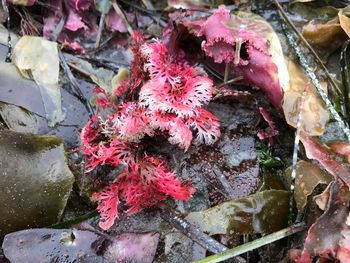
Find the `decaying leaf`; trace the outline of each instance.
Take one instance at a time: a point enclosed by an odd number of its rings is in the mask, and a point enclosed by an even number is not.
[[[204,211],[190,213],[186,219],[197,226],[203,231],[212,234],[232,234],[237,235],[241,234],[264,233],[269,233],[281,229],[286,223],[289,204],[289,194],[287,191],[279,190],[268,190],[245,197],[237,199],[233,201],[225,202],[221,204]]]
[[[308,83],[308,77],[298,65],[291,61],[288,63],[288,67],[290,78],[290,89],[284,92],[284,97],[283,108],[285,117],[288,124],[295,128],[300,108],[300,101],[305,89],[307,89],[302,110],[301,131],[311,136],[322,135],[325,129],[325,126],[329,119],[329,112],[321,99],[320,99],[315,87],[310,83]],[[326,82],[322,84],[325,86]]]
[[[339,22],[338,16],[333,19],[324,23],[323,22],[311,21],[303,27],[303,31],[302,33],[305,38],[310,44],[314,46],[319,53],[325,57],[329,55],[341,46],[342,44],[348,37],[343,30]]]
[[[33,134],[37,134],[39,130],[39,125],[36,116],[32,113],[20,107],[14,105],[1,102],[0,103],[0,115],[2,119],[5,123],[8,128],[14,131],[21,132],[28,132]]]
[[[330,256],[334,258],[337,254],[339,247],[339,242],[344,242],[344,234],[346,240],[349,227],[346,223],[349,212],[348,209],[348,204],[350,196],[350,193],[347,187],[342,186],[341,182],[337,181],[332,183],[329,203],[325,212],[310,228],[304,244],[304,249],[300,258],[296,261],[299,263],[311,263],[313,258],[316,256],[327,258]],[[348,253],[345,250],[347,246],[343,243],[341,243],[343,249],[342,253]],[[341,261],[345,263],[346,261]]]
[[[327,184],[331,183],[332,177],[326,173],[316,166],[309,162],[303,161],[298,161],[296,173],[297,175],[296,179],[295,184],[294,198],[296,202],[296,205],[299,211],[302,211],[306,205],[308,196],[312,194],[313,190],[320,184]]]
[[[321,194],[314,196],[314,198],[313,198],[318,207],[322,210],[326,210],[330,195],[330,189],[331,185],[330,183],[327,187]]]
[[[167,1],[168,5],[168,8],[183,9],[197,9],[195,10],[202,9],[204,10],[211,6],[211,2],[207,0],[169,0]]]
[[[350,154],[350,144],[346,142],[334,142],[336,143],[332,143],[331,146],[330,146],[333,151],[339,154],[345,155],[349,156]]]
[[[308,158],[317,160],[330,174],[334,176],[335,179],[340,178],[350,188],[350,173],[349,169],[345,167],[340,163],[335,160],[328,149],[324,146],[315,138],[309,136],[301,135],[300,138],[303,144]]]
[[[350,38],[350,5],[340,10],[338,14],[339,18],[339,21],[342,28]]]
[[[13,51],[12,61],[17,67],[23,76],[23,77],[35,80],[38,85],[39,86],[45,109],[46,115],[49,121],[49,126],[54,126],[65,118],[64,117],[61,106],[61,95],[58,83],[59,73],[59,62],[57,44],[39,37],[23,36],[16,45]]]
[[[65,54],[66,59],[67,57],[67,62],[69,62],[80,70],[84,72],[84,74],[88,75],[93,82],[97,85],[102,88],[107,92],[111,92],[112,87],[112,80],[115,75],[116,74],[112,71],[104,68],[97,68],[93,67],[93,65],[85,60],[81,59],[69,54]]]

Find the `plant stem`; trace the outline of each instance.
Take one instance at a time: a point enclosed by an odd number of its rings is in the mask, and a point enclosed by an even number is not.
[[[94,46],[96,50],[99,47],[102,34],[102,33],[104,26],[105,19],[105,15],[106,14],[102,13],[100,18],[98,32],[96,39],[95,46]]]
[[[49,227],[56,229],[62,229],[71,227],[73,225],[78,224],[91,218],[98,216],[98,214],[97,210],[93,210],[93,211],[87,213],[74,219],[62,222],[52,225]]]
[[[274,242],[301,231],[305,230],[306,226],[303,224],[297,224],[265,236],[263,237],[242,245],[225,251],[215,255],[213,255],[197,261],[194,263],[214,263],[223,261],[242,254]]]

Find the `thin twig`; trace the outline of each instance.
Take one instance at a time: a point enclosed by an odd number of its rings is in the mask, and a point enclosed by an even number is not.
[[[232,84],[236,82],[244,79],[243,76],[238,76],[238,77],[231,79],[216,86],[216,88],[219,88],[223,86]]]
[[[153,20],[163,27],[167,26],[167,18],[161,15],[162,10],[158,10],[152,9],[152,10],[144,8],[138,5],[133,4],[131,1],[121,0],[119,0],[123,3],[137,10],[146,14]]]
[[[310,51],[313,55],[320,67],[322,68],[331,84],[336,92],[339,97],[342,93],[340,89],[330,74],[328,70],[316,52],[309,43],[304,37],[298,30],[285,12],[283,8],[278,1],[279,0],[273,0],[275,4],[279,11],[279,14],[292,29],[293,31],[300,39]]]
[[[349,96],[350,88],[350,81],[349,70],[348,66],[349,60],[348,52],[350,44],[350,40],[347,40],[343,45],[341,53],[341,59],[340,59],[342,78],[343,88],[343,92],[345,108],[345,115],[348,119],[349,118],[350,112],[350,100]]]
[[[297,169],[298,153],[300,138],[301,127],[303,112],[304,107],[305,99],[307,95],[308,89],[311,83],[309,79],[302,94],[299,107],[299,111],[297,119],[295,135],[293,151],[292,162],[292,170],[291,175],[290,190],[291,194],[290,196],[289,217],[289,225],[293,225],[293,214],[294,200],[295,182],[297,174]],[[299,218],[297,221],[298,222]]]
[[[152,1],[146,0],[142,0],[142,1],[146,8],[150,10],[154,10],[154,7],[152,3],[150,2]]]
[[[102,34],[103,29],[104,27],[105,17],[105,13],[102,13],[100,18],[98,32],[96,39],[95,46],[94,46],[96,50],[99,46]]]
[[[204,248],[213,253],[219,253],[228,250],[228,248],[204,233],[184,219],[176,212],[163,204],[159,204],[158,206],[160,209],[160,214],[162,218],[170,223],[170,224],[192,240],[197,243]],[[233,259],[234,262],[240,263],[247,262],[243,258],[239,257]]]
[[[59,56],[61,64],[65,72],[66,73],[71,85],[70,85],[77,98],[84,104],[90,116],[94,115],[94,110],[90,103],[84,96],[80,88],[80,86],[70,69],[61,51],[59,49]]]
[[[66,16],[67,15],[63,14],[59,22],[56,26],[51,35],[50,40],[54,42],[56,42],[58,37],[62,30],[64,26],[66,18]]]
[[[237,247],[233,248],[212,256],[207,257],[203,259],[197,261],[194,263],[212,263],[221,262],[225,260],[229,259],[248,252],[276,241],[284,238],[293,234],[297,233],[306,229],[306,226],[303,224],[297,224],[290,227],[281,230],[250,242]]]
[[[132,35],[133,35],[133,30],[130,24],[122,10],[120,8],[116,1],[117,0],[113,0],[112,5],[114,9],[117,14],[122,20],[127,29],[129,34]]]

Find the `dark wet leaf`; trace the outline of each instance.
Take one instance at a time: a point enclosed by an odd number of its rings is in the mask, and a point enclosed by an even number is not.
[[[14,65],[10,63],[0,63],[0,75],[1,83],[0,102],[4,102],[18,106],[30,112],[30,122],[33,123],[37,122],[39,127],[38,134],[48,134],[55,135],[64,140],[69,147],[76,147],[80,142],[78,129],[83,127],[87,121],[89,117],[88,113],[83,103],[77,98],[65,90],[70,90],[70,88],[67,84],[63,84],[61,89],[62,101],[62,107],[65,113],[65,120],[60,124],[54,128],[48,127],[48,122],[45,117],[45,111],[40,91],[38,85],[33,81],[22,78]],[[14,116],[16,112],[10,111],[8,116],[14,123],[8,125],[16,125],[17,128],[22,127],[22,117],[28,117],[22,114]],[[85,96],[90,99],[91,95],[92,84],[85,82],[79,81]],[[34,116],[36,120],[34,121]]]
[[[52,136],[37,136],[9,131],[0,131],[0,186],[2,190],[0,194],[2,209],[0,209],[0,239],[5,234],[14,231],[30,227],[36,227],[45,226],[56,223],[61,216],[71,190],[74,178],[66,163],[62,141],[56,137]]]
[[[59,230],[42,228],[44,229],[35,229],[25,230],[9,234],[4,239],[3,247],[5,256],[13,263],[32,262],[45,262],[68,263],[78,262],[91,263],[105,262],[106,263],[122,262],[151,263],[155,254],[159,238],[159,234],[155,233],[136,234],[130,233],[108,238],[95,232],[73,229],[67,229]]]
[[[277,190],[267,190],[246,197],[237,199],[233,201],[223,203],[204,211],[190,213],[186,219],[197,226],[203,231],[213,234],[229,234],[234,235],[260,233],[269,233],[281,229],[286,223],[288,213],[289,201],[289,194],[287,191]]]
[[[0,63],[0,74],[1,84],[0,101],[19,106],[31,112],[33,112],[41,116],[45,116],[45,111],[39,88],[34,81],[22,78],[18,71],[14,65],[9,63]]]

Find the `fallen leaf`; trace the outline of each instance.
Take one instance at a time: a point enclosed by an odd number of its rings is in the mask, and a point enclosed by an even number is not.
[[[2,209],[0,209],[0,239],[7,233],[31,227],[42,227],[57,223],[62,214],[72,187],[74,179],[73,175],[67,165],[63,145],[63,141],[54,136],[36,136],[26,133],[20,133],[7,130],[0,132],[0,186],[2,190],[0,194]]]
[[[340,178],[350,188],[350,171],[338,162],[332,158],[331,153],[315,138],[301,134],[300,139],[303,144],[308,158],[317,160],[330,174],[334,176],[335,179]]]
[[[342,231],[349,228],[346,224],[348,213],[349,215],[348,204],[350,196],[350,193],[347,187],[342,187],[341,183],[337,181],[332,183],[330,197],[327,209],[323,215],[317,219],[315,223],[309,228],[305,242],[303,251],[300,258],[296,261],[299,263],[311,263],[313,258],[317,256],[328,258],[329,256],[335,257],[339,248],[339,243],[342,239]]]
[[[64,55],[67,60],[67,62],[69,62],[74,65],[80,70],[84,72],[84,74],[88,75],[93,82],[98,86],[102,88],[107,92],[109,93],[111,92],[113,87],[112,82],[113,78],[115,77],[115,73],[111,70],[106,69],[101,67],[102,68],[97,68],[95,67],[90,63],[85,60],[81,59],[69,54]]]
[[[314,196],[314,198],[313,198],[318,207],[322,210],[326,210],[330,195],[330,189],[331,185],[330,183],[327,187],[321,194]]]
[[[14,105],[1,102],[0,103],[0,115],[2,119],[8,128],[11,130],[19,132],[26,132],[34,134],[38,134],[39,129],[39,125],[36,116],[32,113],[20,107]]]
[[[339,21],[342,28],[349,37],[350,37],[350,5],[340,10],[338,14],[339,18]]]
[[[14,48],[12,56],[12,60],[22,74],[24,78],[34,79],[39,86],[41,95],[43,100],[47,119],[49,120],[49,126],[54,126],[65,118],[64,117],[61,106],[61,92],[58,84],[59,72],[59,62],[57,44],[39,37],[23,36],[19,41]]]
[[[191,223],[199,227],[202,231],[207,232],[211,235],[216,234],[225,234],[234,235],[260,233],[268,233],[279,230],[286,224],[289,204],[289,194],[287,191],[277,190],[267,190],[243,198],[239,198],[233,201],[225,202],[221,204],[204,211],[190,213],[186,218]]]
[[[115,8],[112,8],[107,15],[105,19],[106,27],[108,29],[111,31],[117,31],[123,33],[127,32],[127,29],[124,23],[122,18],[118,15],[114,9]]]
[[[301,98],[307,86],[307,92],[304,99],[304,103],[302,111],[301,127],[301,131],[311,136],[321,135],[325,132],[325,127],[329,120],[329,112],[321,99],[320,99],[315,87],[310,83],[308,83],[308,78],[300,66],[289,60],[288,67],[290,78],[290,88],[284,92],[284,96],[283,109],[286,121],[290,126],[296,127],[296,125],[299,113]],[[322,83],[323,87],[325,88],[326,83]]]
[[[343,30],[339,22],[338,16],[336,18],[326,22],[318,22],[313,20],[303,27],[302,33],[305,38],[310,44],[314,46],[318,53],[319,53],[326,58],[342,45],[343,43],[348,37]]]
[[[350,144],[346,142],[334,142],[336,143],[332,143],[330,146],[333,151],[339,154],[346,155],[350,155]]]
[[[326,173],[316,166],[309,162],[303,161],[299,161],[297,164],[295,185],[294,198],[296,202],[297,209],[302,212],[307,202],[307,199],[318,185],[323,184],[327,185],[332,181],[332,177]],[[287,174],[290,174],[292,168],[289,168]]]
[[[127,233],[108,238],[104,235],[91,231],[72,229],[59,229],[61,230],[43,228],[41,229],[32,229],[16,232],[6,235],[3,244],[4,255],[13,263],[28,262],[45,262],[68,263],[78,262],[95,263],[133,262],[138,263],[152,263],[155,254],[159,237],[159,233],[147,233],[141,234]]]

